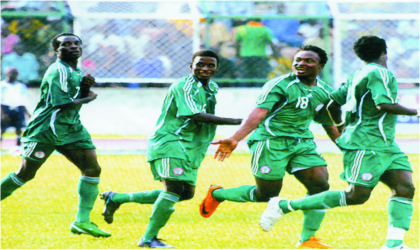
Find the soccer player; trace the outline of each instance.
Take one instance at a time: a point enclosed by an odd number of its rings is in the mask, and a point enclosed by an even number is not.
[[[338,191],[327,191],[316,195],[295,200],[288,200],[278,197],[272,198],[269,202],[267,208],[261,216],[260,226],[268,232],[283,215],[296,210],[306,211],[316,209],[327,209],[351,205],[359,205],[366,202],[375,186],[381,181],[392,190],[388,205],[389,223],[387,239],[383,248],[398,249],[403,249],[407,248],[403,243],[404,234],[409,228],[413,211],[413,198],[415,189],[412,182],[412,170],[408,159],[394,141],[397,115],[419,115],[417,110],[404,107],[398,104],[397,96],[398,84],[395,78],[387,68],[387,49],[385,40],[375,36],[364,36],[355,42],[353,49],[358,57],[367,64],[351,75],[344,86],[332,93],[332,102],[328,108],[332,114],[342,106],[346,112],[345,121],[346,127],[337,142],[343,153],[344,172],[341,176],[349,183],[349,189]],[[341,123],[340,115],[332,115],[332,119],[337,123]]]
[[[230,156],[238,142],[254,131],[247,141],[252,155],[251,171],[255,178],[256,185],[245,185],[234,188],[224,189],[220,184],[212,185],[200,206],[200,214],[204,217],[209,218],[222,201],[242,202],[267,202],[272,197],[279,195],[281,190],[285,173],[293,174],[306,188],[309,196],[329,190],[327,164],[317,152],[313,134],[308,128],[312,121],[320,123],[333,141],[341,134],[334,125],[325,108],[330,100],[329,96],[333,89],[327,84],[317,78],[318,74],[324,67],[328,59],[324,50],[315,46],[308,45],[301,48],[296,54],[292,65],[293,73],[279,76],[267,82],[263,87],[255,109],[251,112],[245,123],[232,137],[212,143],[219,145],[214,157],[221,161]],[[297,246],[301,247],[322,248],[332,248],[314,236],[325,215],[325,209],[305,210],[302,234]]]
[[[78,60],[82,54],[82,40],[77,36],[71,33],[63,33],[55,36],[51,41],[52,46],[58,58],[48,69],[43,78],[40,89],[41,93],[41,98],[25,131],[22,138],[23,147],[21,168],[15,172],[9,174],[1,180],[1,200],[6,198],[23,185],[34,178],[37,171],[52,153],[55,149],[62,154],[79,168],[82,174],[79,181],[78,187],[79,201],[78,210],[75,221],[71,224],[70,229],[72,233],[81,234],[86,234],[96,237],[110,237],[110,233],[100,230],[94,223],[90,222],[90,214],[99,193],[98,187],[101,169],[98,164],[95,149],[89,133],[80,122],[79,113],[81,106],[95,100],[97,95],[88,89],[96,82],[92,76],[84,77],[81,71],[77,66]]]
[[[2,115],[1,124],[1,134],[0,141],[2,141],[3,135],[8,127],[12,126],[15,127],[15,131],[17,136],[17,146],[21,146],[21,139],[22,129],[25,125],[25,115],[30,118],[31,116],[26,108],[28,104],[27,91],[27,87],[24,83],[17,81],[19,74],[17,68],[6,68],[6,79],[0,83],[1,85],[1,117]]]
[[[219,57],[214,51],[205,50],[194,53],[190,66],[192,72],[171,85],[164,101],[160,117],[157,122],[155,132],[148,138],[147,161],[149,162],[154,179],[162,182],[164,190],[143,191],[134,193],[116,193],[112,191],[107,191],[101,194],[101,198],[105,200],[104,219],[109,223],[113,223],[113,215],[120,205],[129,202],[134,202],[142,204],[154,204],[152,214],[146,231],[138,243],[139,247],[162,248],[174,248],[157,238],[159,232],[165,225],[175,210],[174,206],[176,202],[190,199],[194,197],[198,169],[206,154],[207,149],[215,135],[216,125],[239,125],[243,119],[225,118],[214,116],[218,86],[211,78],[219,68]]]

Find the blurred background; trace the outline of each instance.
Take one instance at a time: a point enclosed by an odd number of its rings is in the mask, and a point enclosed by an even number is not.
[[[298,48],[308,44],[316,45],[327,51],[330,59],[319,77],[336,89],[355,71],[363,65],[352,50],[353,43],[362,35],[376,35],[384,38],[388,46],[388,66],[400,83],[400,104],[416,109],[419,103],[419,2],[389,1],[385,2],[283,1],[156,1],[1,1],[1,57],[2,81],[7,67],[16,67],[19,72],[18,80],[28,85],[28,110],[32,112],[39,98],[39,86],[46,68],[57,59],[50,45],[51,37],[62,32],[73,32],[82,38],[84,51],[79,67],[87,74],[94,76],[97,83],[92,91],[99,93],[98,99],[83,108],[81,114],[82,122],[96,139],[127,139],[124,144],[131,145],[129,139],[135,139],[132,149],[143,149],[139,142],[153,131],[167,88],[176,79],[190,73],[189,65],[193,53],[201,49],[212,49],[221,56],[220,69],[214,79],[221,87],[216,115],[245,118],[253,108],[261,86],[269,79],[291,71],[291,63]],[[418,118],[400,116],[397,131],[401,138],[411,140],[418,150]],[[238,127],[219,126],[218,137],[229,136],[236,131]],[[244,31],[249,26],[260,27],[259,36],[247,37]],[[324,132],[314,124],[313,129],[318,139],[325,139]],[[8,145],[4,140],[2,147],[7,149]],[[247,41],[253,41],[251,48]]]

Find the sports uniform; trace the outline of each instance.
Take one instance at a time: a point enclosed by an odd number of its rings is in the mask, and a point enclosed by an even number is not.
[[[264,85],[262,93],[258,99],[257,104],[257,108],[264,108],[269,109],[265,119],[260,123],[258,127],[251,135],[248,140],[248,144],[252,155],[252,171],[253,175],[259,178],[269,180],[278,180],[283,178],[286,171],[293,173],[296,171],[309,168],[316,166],[327,166],[326,162],[322,159],[316,151],[316,146],[313,141],[314,137],[309,128],[312,121],[327,125],[334,125],[326,110],[326,104],[330,101],[329,96],[333,89],[328,85],[320,80],[317,80],[317,86],[309,87],[299,81],[295,74],[291,73],[277,77],[271,80]]]
[[[209,90],[206,90],[198,79],[194,75],[190,74],[182,78],[177,82],[172,84],[164,101],[161,114],[157,122],[156,129],[154,133],[148,137],[147,161],[150,162],[152,172],[156,180],[167,179],[185,181],[194,186],[197,178],[197,170],[205,156],[207,150],[215,135],[216,124],[196,122],[186,117],[201,113],[215,114],[215,110],[216,100],[215,96],[218,90],[217,84],[211,80],[209,83]]]
[[[346,127],[342,135],[337,141],[338,145],[342,149],[345,171],[342,177],[351,184],[368,187],[375,187],[379,181],[380,176],[387,170],[398,169],[412,171],[408,158],[400,149],[394,140],[395,136],[395,128],[397,121],[397,115],[386,113],[377,109],[376,106],[380,104],[391,104],[398,103],[397,94],[398,84],[391,72],[382,66],[374,63],[370,63],[357,71],[349,78],[345,86],[336,91],[332,94],[332,98],[343,107],[346,112]]]
[[[95,149],[88,132],[81,123],[79,117],[79,113],[81,106],[74,108],[66,108],[64,109],[57,106],[73,103],[73,99],[80,98],[80,83],[83,76],[80,69],[74,70],[65,62],[58,60],[48,68],[42,81],[40,89],[41,93],[41,98],[23,135],[22,140],[24,147],[22,154],[24,158],[40,162],[44,162],[54,150],[67,149]]]

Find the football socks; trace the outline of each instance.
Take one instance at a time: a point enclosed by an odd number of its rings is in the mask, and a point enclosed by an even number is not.
[[[238,202],[257,202],[254,194],[255,190],[257,187],[253,185],[243,185],[235,188],[223,189],[217,189],[213,191],[212,195],[217,201],[221,202],[227,200],[227,201]]]
[[[157,199],[159,195],[164,190],[154,190],[150,191],[145,191],[129,193],[116,193],[112,196],[111,200],[119,204],[125,204],[123,203],[133,202],[143,204],[154,204]]]
[[[78,186],[79,202],[78,209],[76,217],[76,222],[81,223],[85,222],[89,222],[90,213],[93,208],[95,202],[99,193],[99,189],[98,186],[100,181],[100,177],[93,177],[81,176],[79,180]]]
[[[290,200],[290,205],[293,210],[311,210],[316,209],[314,210],[330,209],[336,207],[343,206],[347,206],[346,202],[346,198],[345,191],[326,191],[321,193],[295,200]],[[285,214],[291,212],[288,206],[289,201],[285,200],[280,202],[280,207]]]
[[[158,197],[158,198],[154,204],[152,212],[147,229],[145,233],[142,238],[142,242],[150,242],[152,239],[157,237],[160,230],[162,228],[165,226],[173,212],[175,211],[174,204],[179,200],[180,196],[172,193],[166,192],[161,192]]]
[[[19,188],[25,184],[25,182],[19,178],[18,178],[14,172],[13,172],[8,175],[4,177],[1,181],[1,188],[0,186],[1,192],[1,200],[5,199],[6,198],[12,194],[15,190]]]
[[[399,197],[391,197],[388,204],[389,224],[386,246],[391,247],[400,246],[403,242],[405,232],[409,230],[410,225],[413,212],[413,206],[412,204],[413,200],[411,199]]]

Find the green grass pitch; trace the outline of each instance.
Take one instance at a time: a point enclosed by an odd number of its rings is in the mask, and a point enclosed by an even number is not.
[[[153,205],[125,204],[117,211],[114,223],[109,226],[102,217],[103,202],[98,199],[92,212],[91,220],[98,224],[100,228],[113,234],[111,238],[95,238],[84,235],[74,235],[70,233],[69,227],[76,214],[78,198],[76,188],[80,172],[61,155],[53,155],[39,171],[36,178],[1,203],[1,249],[137,249],[136,244],[145,231]],[[223,163],[213,160],[211,154],[205,159],[200,170],[194,199],[176,204],[176,210],[165,228],[161,230],[160,236],[167,243],[181,249],[293,249],[299,238],[303,217],[301,212],[292,213],[286,216],[268,233],[262,231],[258,224],[260,215],[266,207],[266,203],[238,203],[224,202],[210,218],[206,219],[199,216],[199,204],[211,183],[220,183],[227,188],[247,184],[254,184],[254,180],[250,172],[250,155],[233,155]],[[336,248],[345,249],[378,249],[385,243],[388,216],[386,211],[390,190],[380,183],[374,191],[369,201],[363,205],[329,210],[317,236]],[[153,180],[144,155],[98,155],[99,161],[102,168],[100,191],[113,190],[119,192],[131,192],[161,188],[161,184]],[[414,201],[414,212],[410,231],[406,233],[405,244],[413,248],[419,249],[419,155],[409,155],[414,172],[413,177],[417,192]],[[342,170],[341,155],[325,154],[324,156],[329,165],[331,189],[344,189],[348,185],[339,179],[339,174]],[[281,196],[287,198],[298,198],[305,195],[305,188],[288,174],[285,178]],[[17,157],[1,155],[1,178],[18,168],[21,160]]]

